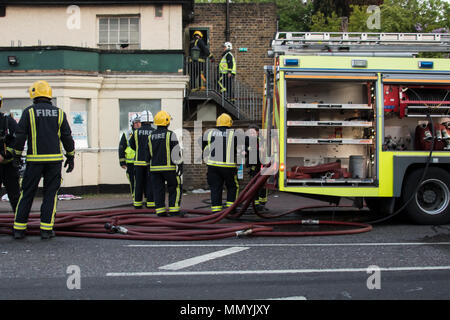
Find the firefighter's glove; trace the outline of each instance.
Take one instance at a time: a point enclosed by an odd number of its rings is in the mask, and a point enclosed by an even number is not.
[[[20,168],[22,165],[22,159],[21,155],[14,155],[13,159],[12,164],[14,168]]]
[[[64,164],[64,168],[68,167],[67,168],[66,173],[69,173],[73,171],[74,167],[74,156],[68,156],[68,155],[66,156],[67,158]]]
[[[178,176],[182,176],[183,172],[183,163],[181,163],[177,165],[177,174]]]

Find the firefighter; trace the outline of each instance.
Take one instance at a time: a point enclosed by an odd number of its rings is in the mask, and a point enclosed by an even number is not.
[[[133,135],[135,130],[141,127],[141,122],[140,118],[137,114],[131,122],[131,128],[128,132],[124,132],[121,137],[119,145],[119,162],[121,167],[126,170],[126,174],[129,181],[130,187],[130,191],[134,200],[134,165],[135,151],[130,147],[129,142]]]
[[[13,158],[14,150],[13,150],[15,139],[15,133],[17,129],[17,122],[11,117],[0,112],[0,187],[2,183],[5,186],[12,210],[15,212],[20,193],[19,176],[18,168],[13,166]],[[2,108],[3,98],[0,94],[0,108]]]
[[[259,132],[259,125],[253,124],[249,126],[245,141],[246,159],[246,165],[249,170],[248,173],[251,178],[255,177],[261,170],[261,155],[260,148],[261,146]],[[257,210],[261,211],[265,210],[265,206],[268,200],[268,190],[265,188],[261,188],[258,192],[258,197],[254,200]]]
[[[234,57],[231,52],[232,48],[232,44],[229,42],[225,42],[223,46],[223,52],[221,60],[219,64],[219,82],[220,90],[222,94],[229,99],[234,99],[233,94],[233,84],[236,73],[236,62]]]
[[[153,116],[151,111],[142,111],[140,117],[141,123],[141,127],[134,131],[133,137],[130,140],[130,148],[135,151],[134,169],[135,180],[133,205],[135,209],[142,209],[144,205],[143,199],[144,195],[146,199],[145,207],[150,208],[154,208],[155,206],[149,168],[148,139],[148,137],[154,130],[152,125],[153,121]]]
[[[203,33],[197,30],[193,34],[193,38],[190,44],[190,56],[189,60],[191,67],[191,90],[193,91],[202,90],[206,89],[206,62],[209,57],[211,62],[214,62],[214,57],[208,48],[203,38]]]
[[[178,140],[175,133],[169,130],[168,127],[170,125],[171,117],[166,111],[160,111],[155,116],[154,123],[158,128],[150,134],[148,141],[148,145],[150,157],[150,170],[152,178],[153,189],[155,200],[156,212],[158,216],[173,216],[180,215],[180,204],[182,192],[181,187],[181,177],[183,165],[181,159],[181,152]],[[165,199],[165,186],[167,182],[169,209],[169,213],[166,212]]]
[[[22,190],[15,214],[14,229],[14,238],[19,239],[24,238],[29,214],[40,180],[43,176],[43,199],[41,207],[40,224],[41,239],[48,239],[54,237],[53,227],[55,219],[57,200],[57,193],[60,187],[62,178],[61,174],[63,158],[63,146],[66,152],[66,159],[64,166],[69,174],[74,168],[74,142],[67,117],[63,110],[51,105],[52,89],[46,81],[36,81],[29,89],[29,94],[34,104],[24,110],[18,125],[14,150],[14,163],[17,168],[20,163],[25,141],[27,141],[26,167],[22,182]]]
[[[234,130],[231,129],[232,123],[232,119],[230,115],[223,113],[216,119],[216,128],[210,130],[205,133],[203,144],[204,155],[206,156],[207,172],[207,179],[211,192],[211,211],[215,213],[222,210],[222,194],[224,183],[227,190],[226,208],[232,206],[237,198],[239,193],[239,185],[237,177],[237,164],[236,160],[237,154],[237,138]]]

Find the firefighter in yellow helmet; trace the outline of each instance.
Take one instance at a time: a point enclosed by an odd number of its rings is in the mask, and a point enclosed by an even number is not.
[[[182,169],[181,149],[176,134],[168,129],[172,117],[165,111],[159,111],[155,116],[154,123],[158,128],[150,134],[148,139],[148,143],[150,158],[150,171],[152,178],[153,189],[155,200],[156,212],[158,216],[173,216],[180,215],[180,204],[182,193],[181,181]],[[167,182],[169,208],[167,213],[165,202],[165,186]]]
[[[17,123],[12,117],[0,112],[0,184],[5,186],[11,207],[14,212],[16,208],[20,194],[19,177],[18,168],[13,166],[13,158],[14,150],[13,150],[15,139],[15,135],[17,128]],[[0,94],[0,109],[3,103],[3,98]]]
[[[28,218],[34,197],[41,179],[43,176],[43,199],[41,207],[41,220],[40,227],[42,239],[48,239],[54,236],[53,227],[55,219],[57,194],[62,180],[61,173],[64,158],[62,145],[66,152],[66,159],[64,167],[68,167],[66,172],[71,172],[74,168],[74,142],[67,117],[63,110],[52,105],[52,89],[46,81],[36,81],[29,89],[29,94],[34,104],[24,110],[18,125],[14,150],[15,154],[14,164],[18,165],[27,140],[26,170],[23,177],[21,194],[16,211],[14,225],[14,238],[20,239],[25,236]]]
[[[188,73],[190,74],[190,83],[192,91],[202,90],[206,89],[206,62],[208,58],[212,62],[214,62],[214,58],[208,47],[205,42],[203,34],[201,31],[198,30],[193,33],[193,38],[191,41],[190,45]]]
[[[203,138],[203,147],[206,163],[208,167],[207,175],[207,179],[211,192],[211,211],[214,213],[222,210],[222,194],[224,183],[227,191],[226,207],[230,207],[234,203],[238,196],[239,190],[239,185],[237,177],[237,137],[235,130],[231,129],[233,121],[230,115],[223,113],[217,119],[216,124],[216,128],[207,131]]]

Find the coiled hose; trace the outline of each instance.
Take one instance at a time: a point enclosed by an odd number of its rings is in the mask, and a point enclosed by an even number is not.
[[[206,210],[191,209],[184,211],[189,215],[182,217],[159,217],[155,215],[154,209],[139,210],[137,215],[135,209],[104,210],[58,213],[55,219],[54,229],[57,236],[83,237],[108,239],[185,241],[222,239],[240,236],[309,236],[353,234],[371,231],[373,226],[367,224],[352,222],[329,221],[319,220],[297,220],[253,222],[222,222],[226,218],[238,218],[244,214],[248,208],[254,201],[259,189],[264,186],[269,176],[259,173],[249,182],[233,205],[218,213],[213,214]],[[288,225],[294,226],[307,225],[329,225],[340,228],[340,230],[312,231],[274,231],[275,227],[280,228]],[[14,214],[0,215],[0,234],[12,234],[14,219]],[[40,219],[39,214],[30,214],[27,234],[34,235],[39,234]],[[298,208],[273,217],[281,216],[301,209]]]

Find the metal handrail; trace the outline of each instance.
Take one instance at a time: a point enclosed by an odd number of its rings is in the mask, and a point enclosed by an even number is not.
[[[244,84],[239,78],[239,76],[235,76],[230,79],[224,77],[219,71],[218,64],[208,61],[201,63],[191,61],[190,56],[185,59],[185,75],[190,75],[190,81],[188,91],[188,96],[195,92],[202,91],[207,97],[213,95],[220,96],[221,103],[222,107],[226,104],[233,107],[237,112],[238,118],[243,118],[249,120],[260,120],[262,115],[262,95],[256,92]]]

